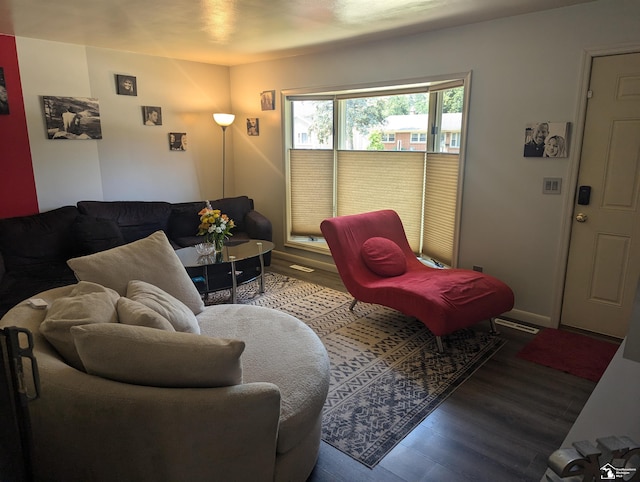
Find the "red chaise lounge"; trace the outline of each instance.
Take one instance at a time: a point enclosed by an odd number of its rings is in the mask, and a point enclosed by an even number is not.
[[[442,269],[432,268],[422,263],[411,250],[401,221],[397,213],[391,209],[366,213],[342,216],[326,219],[321,223],[321,229],[330,249],[340,276],[349,293],[355,298],[351,308],[359,301],[384,305],[416,318],[426,325],[436,337],[438,351],[443,352],[442,336],[475,324],[480,321],[490,319],[491,331],[496,332],[493,318],[512,309],[514,304],[514,294],[506,284],[494,277],[475,271],[463,269]]]

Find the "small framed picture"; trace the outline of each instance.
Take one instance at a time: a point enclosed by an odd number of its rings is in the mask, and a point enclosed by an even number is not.
[[[546,157],[563,158],[568,157],[568,144],[569,122],[556,122],[542,121],[540,122],[530,123],[525,126],[524,153],[524,157]]]
[[[169,144],[170,150],[175,151],[187,151],[187,133],[175,133],[171,132],[173,133],[169,133]]]
[[[162,120],[161,107],[151,106],[143,106],[142,108],[143,118],[143,122],[145,126],[158,126],[162,125]]]
[[[247,135],[252,136],[259,136],[259,119],[257,118],[248,118],[246,119],[247,125]]]
[[[10,113],[9,108],[8,97],[5,80],[4,73],[4,69],[0,66],[0,115],[7,115]]]
[[[122,95],[137,96],[137,88],[136,77],[128,75],[124,75],[116,74],[117,94]]]
[[[261,107],[262,111],[275,110],[275,90],[268,90],[270,91],[265,91],[260,94],[261,103]]]

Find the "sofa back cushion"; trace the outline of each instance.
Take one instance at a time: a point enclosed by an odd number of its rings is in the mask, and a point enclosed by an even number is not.
[[[189,388],[206,388],[235,385],[242,383],[242,370],[241,357],[246,344],[240,340],[216,338],[188,333],[170,332],[152,328],[119,324],[75,326],[71,330],[78,353],[88,373],[98,376],[126,383],[160,387]]]
[[[178,240],[182,238],[192,238],[197,235],[200,219],[198,212],[206,206],[204,201],[176,203],[171,205],[171,212],[168,223],[168,235],[171,240]]]
[[[97,218],[108,219],[115,221],[119,227],[125,242],[131,242],[146,237],[160,229],[166,232],[171,211],[171,204],[167,202],[153,201],[81,201],[77,203],[79,213],[90,215]]]
[[[238,196],[238,197],[218,199],[218,200],[209,201],[213,209],[219,209],[222,214],[226,214],[230,219],[234,220],[236,227],[232,232],[235,230],[241,231],[245,231],[244,218],[249,211],[253,209],[253,200],[245,196]]]
[[[125,244],[120,228],[114,220],[98,218],[89,215],[79,214],[71,227],[74,240],[76,244],[75,249],[77,256],[86,255],[109,249]]]
[[[77,207],[65,206],[53,210],[29,216],[23,216],[4,219],[0,219],[0,247],[6,271],[18,270],[40,264],[47,264],[53,261],[64,261],[74,254],[74,245],[71,226],[78,215]]]

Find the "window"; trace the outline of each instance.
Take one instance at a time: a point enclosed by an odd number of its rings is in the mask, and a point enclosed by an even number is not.
[[[451,135],[450,147],[460,148],[460,133],[458,132],[452,132]]]
[[[396,210],[402,219],[410,245],[415,252],[450,265],[455,264],[455,249],[457,236],[460,160],[458,152],[451,154],[448,150],[449,141],[441,136],[444,132],[443,117],[453,106],[459,110],[456,121],[448,119],[447,132],[456,131],[459,146],[462,127],[463,79],[445,83],[387,87],[376,90],[346,90],[329,93],[285,93],[285,105],[287,180],[287,245],[328,252],[326,245],[321,243],[320,223],[324,218],[388,208]]]

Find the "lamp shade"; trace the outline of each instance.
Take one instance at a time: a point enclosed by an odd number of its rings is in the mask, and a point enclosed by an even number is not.
[[[235,118],[235,115],[231,114],[223,113],[214,113],[213,116],[214,120],[219,126],[226,127],[232,124]]]

